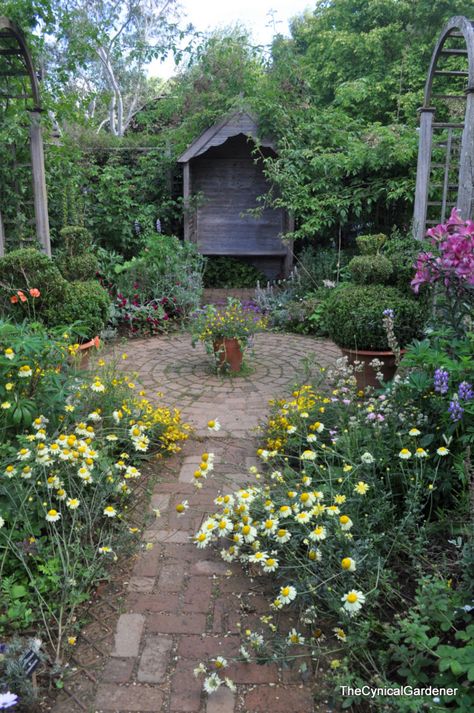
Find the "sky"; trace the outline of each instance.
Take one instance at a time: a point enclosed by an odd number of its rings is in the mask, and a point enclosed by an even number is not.
[[[274,34],[279,33],[289,35],[289,22],[291,18],[315,6],[315,0],[181,0],[181,5],[186,16],[183,24],[192,23],[196,30],[202,32],[228,26],[237,23],[247,26],[251,31],[255,44],[270,44]],[[167,78],[172,75],[175,69],[174,62],[170,57],[165,63],[157,62],[150,64],[149,75]]]

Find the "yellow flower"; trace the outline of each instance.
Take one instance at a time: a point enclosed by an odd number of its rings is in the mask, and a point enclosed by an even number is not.
[[[362,481],[359,481],[354,487],[354,492],[361,495],[365,495],[369,489],[370,487],[368,484]]]
[[[410,450],[406,448],[403,448],[399,453],[399,457],[402,459],[408,459],[410,458],[412,454]]]
[[[75,645],[77,641],[77,637],[75,636],[69,636],[67,640],[69,645],[73,646]]]

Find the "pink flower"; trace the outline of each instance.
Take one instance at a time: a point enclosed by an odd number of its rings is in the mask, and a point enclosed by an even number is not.
[[[29,290],[29,293],[31,297],[36,298],[40,297],[40,292],[37,288],[33,288]]]

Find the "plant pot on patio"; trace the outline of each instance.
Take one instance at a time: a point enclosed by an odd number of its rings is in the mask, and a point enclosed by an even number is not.
[[[355,373],[358,388],[363,389],[367,386],[371,386],[376,388],[380,388],[380,382],[375,375],[379,372],[382,373],[384,382],[391,381],[395,375],[397,367],[395,354],[391,351],[380,351],[354,350],[341,348],[343,356],[347,357],[349,364],[353,365],[357,362],[361,363],[363,368]],[[370,365],[375,359],[382,363],[379,367],[375,368]]]
[[[214,340],[213,346],[216,363],[219,370],[227,369],[232,373],[239,373],[242,367],[243,353],[239,340],[236,338],[222,338]]]

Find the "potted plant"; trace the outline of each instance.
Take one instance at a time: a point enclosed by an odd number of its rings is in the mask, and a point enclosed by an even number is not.
[[[381,285],[359,285],[347,283],[334,290],[327,301],[325,309],[325,319],[330,336],[348,358],[349,363],[361,362],[364,368],[355,374],[359,388],[367,386],[380,386],[375,374],[382,372],[385,382],[393,378],[398,363],[393,348],[397,342],[402,348],[415,338],[420,336],[424,322],[424,309],[418,301],[406,296],[395,288]]]
[[[244,355],[254,334],[266,327],[266,319],[254,304],[243,304],[238,300],[230,297],[224,306],[218,306],[210,304],[197,311],[192,318],[191,324],[192,342],[194,347],[198,341],[203,342],[208,353],[214,355],[217,371],[227,370],[234,374],[241,370]]]

